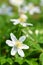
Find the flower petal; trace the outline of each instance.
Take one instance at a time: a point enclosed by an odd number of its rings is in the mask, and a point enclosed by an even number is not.
[[[25,27],[28,26],[33,26],[33,24],[29,23],[20,23],[21,25]]]
[[[14,25],[15,25],[19,24],[19,20],[17,19],[12,19],[9,21],[12,21]]]
[[[10,34],[12,41],[16,42],[14,41],[17,41],[17,37],[16,39],[15,35],[13,35],[13,33]]]
[[[10,21],[14,22],[18,20],[15,19],[10,19]]]
[[[23,42],[26,38],[26,36],[21,36],[19,39],[20,42]]]
[[[33,9],[29,11],[30,15],[33,15],[34,13],[34,9]]]
[[[16,25],[20,23],[19,22],[15,22],[12,24]]]
[[[28,46],[24,44],[23,44],[21,48],[22,49],[29,49],[29,46]]]
[[[24,27],[28,26],[26,24],[26,23],[19,23]]]
[[[30,23],[26,23],[27,27],[29,24],[29,26],[33,26],[34,25]]]
[[[16,54],[17,50],[18,49],[13,47],[11,50],[11,55],[14,56]]]
[[[34,12],[39,13],[41,12],[39,7],[35,7],[34,10]]]
[[[18,50],[18,54],[22,57],[24,57],[24,53],[23,50],[19,49]]]
[[[6,40],[6,44],[11,47],[15,46],[14,45],[12,41],[8,40]]]

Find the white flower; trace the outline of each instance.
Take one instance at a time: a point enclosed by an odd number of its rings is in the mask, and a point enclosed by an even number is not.
[[[9,2],[13,5],[17,6],[21,6],[24,2],[24,0],[9,0]]]
[[[28,6],[28,10],[31,15],[33,15],[35,13],[40,13],[40,8],[38,6],[34,6],[34,4],[33,3],[29,3]]]
[[[39,30],[35,30],[35,34],[38,35],[39,34]]]
[[[12,19],[9,21],[12,21],[14,25],[20,24],[25,27],[29,25],[32,26],[34,26],[32,24],[28,23],[26,23],[27,17],[25,14],[22,14],[21,13],[20,18],[16,19]]]
[[[43,0],[40,0],[40,5],[43,6]]]
[[[33,34],[32,30],[28,30],[29,33],[32,34]]]
[[[29,49],[29,46],[28,46],[24,44],[23,43],[26,38],[25,36],[21,36],[18,41],[17,39],[13,34],[12,32],[10,35],[11,36],[11,40],[6,40],[6,44],[11,47],[12,47],[11,51],[11,55],[14,56],[18,51],[18,54],[22,57],[24,57],[24,53],[22,49]]]
[[[24,13],[29,12],[29,14],[33,15],[35,13],[40,13],[40,8],[38,6],[34,6],[34,4],[32,3],[30,3],[22,8],[24,9],[20,11],[23,11]]]
[[[0,8],[0,14],[3,15],[7,15],[12,16],[13,15],[12,11],[12,7],[8,6],[5,4],[3,4]]]

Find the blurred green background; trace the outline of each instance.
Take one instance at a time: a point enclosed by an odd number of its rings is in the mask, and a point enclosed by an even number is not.
[[[25,0],[26,2],[27,3],[32,2],[36,5],[40,7],[41,12],[42,13],[38,14],[31,15],[27,13],[25,14],[29,17],[28,18],[27,22],[34,24],[33,25],[32,27],[28,26],[30,27],[23,28],[22,26],[18,25],[14,26],[13,23],[10,22],[10,19],[14,18],[18,18],[19,17],[18,12],[16,7],[11,5],[9,2],[9,0],[0,0],[0,6],[4,3],[8,4],[7,5],[12,7],[13,16],[12,14],[12,16],[6,15],[1,15],[0,13],[0,65],[43,65],[43,6],[40,6],[40,0]],[[24,43],[28,45],[29,47],[30,45],[30,49],[28,50],[24,50],[25,53],[25,57],[23,58],[19,57],[19,56],[17,53],[13,58],[10,54],[11,47],[10,49],[10,47],[6,45],[5,41],[8,39],[10,39],[10,34],[11,32],[15,34],[14,35],[18,38],[25,33],[22,32],[23,29],[28,35],[29,33],[29,36]],[[33,34],[31,34],[27,31],[30,30],[32,30]],[[38,35],[35,34],[36,29],[37,30],[39,31]],[[35,41],[32,40],[33,38],[34,40]],[[32,38],[32,39],[31,40],[31,38]]]

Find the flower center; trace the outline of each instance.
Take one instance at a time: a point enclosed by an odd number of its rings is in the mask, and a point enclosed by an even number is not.
[[[34,6],[32,4],[30,7],[29,5],[30,10],[34,8]]]
[[[22,46],[22,43],[18,41],[16,43],[16,47],[19,48]]]
[[[19,18],[20,23],[21,22],[25,22],[27,20],[24,18]]]

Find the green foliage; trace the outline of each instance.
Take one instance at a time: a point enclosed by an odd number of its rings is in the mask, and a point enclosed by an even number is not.
[[[13,62],[11,58],[1,57],[0,56],[1,65],[5,64],[6,63],[10,63],[8,64],[12,65]]]
[[[39,59],[42,65],[43,65],[43,53],[41,53]]]
[[[38,60],[34,59],[29,59],[31,60],[26,60],[26,62],[30,65],[38,65],[38,63],[36,61]]]

